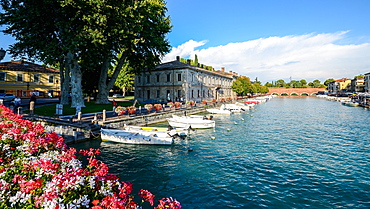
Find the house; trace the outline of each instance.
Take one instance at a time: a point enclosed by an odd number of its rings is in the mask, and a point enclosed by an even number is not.
[[[36,94],[38,96],[44,96],[49,93],[53,96],[58,96],[60,93],[60,79],[59,70],[48,68],[44,66],[25,61],[12,61],[8,62],[4,62],[0,63],[0,93],[12,93],[20,97],[30,97],[32,94]]]
[[[364,91],[368,93],[370,93],[370,72],[365,74],[364,75]]]
[[[153,70],[135,76],[135,99],[140,102],[145,102],[152,103],[156,102],[161,103],[165,103],[171,101],[193,101],[200,102],[204,100],[208,101],[214,99],[218,100],[227,99],[232,99],[236,97],[236,93],[232,91],[231,87],[238,74],[233,72],[225,72],[224,68],[218,71],[205,69],[200,66],[202,65],[192,66],[189,59],[186,63],[181,62],[178,56],[176,60],[158,65]]]
[[[353,93],[360,92],[364,92],[365,83],[364,82],[364,78],[360,77],[354,77],[356,78],[352,79],[350,85],[348,85],[348,90],[346,91]]]
[[[345,78],[341,78],[343,79],[340,79],[333,81],[329,83],[328,84],[328,89],[329,93],[333,94],[337,94],[344,93],[347,91],[348,87],[351,83],[351,79]]]

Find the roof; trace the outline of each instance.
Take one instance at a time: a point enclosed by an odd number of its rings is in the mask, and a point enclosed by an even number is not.
[[[160,64],[155,67],[155,70],[167,70],[186,69],[190,69],[200,71],[207,73],[216,74],[220,76],[230,77],[234,76],[234,74],[226,72],[220,71],[212,71],[198,67],[185,63],[175,60],[176,61],[172,61]]]
[[[59,73],[59,70],[32,63],[27,61],[25,61],[21,60],[23,61],[18,61],[4,62],[0,63],[0,70],[17,71],[31,72],[50,73]]]

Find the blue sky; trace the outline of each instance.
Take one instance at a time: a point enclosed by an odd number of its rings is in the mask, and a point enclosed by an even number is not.
[[[227,71],[232,71],[250,77],[253,81],[256,77],[263,83],[274,80],[283,79],[287,81],[291,78],[295,80],[305,79],[310,82],[317,78],[323,82],[329,78],[339,79],[345,77],[352,78],[357,75],[370,72],[370,1],[366,0],[232,0],[225,1],[217,0],[189,0],[185,1],[173,0],[167,0],[168,13],[171,17],[173,28],[168,37],[173,49],[162,61],[174,60],[177,55],[186,58],[194,58],[195,53],[202,64],[214,66],[216,70],[224,66]]]
[[[171,52],[164,57],[163,62],[174,60],[177,55],[186,58],[194,58],[195,53],[202,64],[213,66],[216,70],[225,67],[226,71],[231,71],[250,77],[253,81],[256,77],[264,83],[280,79],[288,81],[290,77],[295,80],[305,79],[309,82],[317,78],[323,82],[329,78],[339,79],[345,77],[352,78],[357,75],[370,72],[370,0],[227,0],[189,0],[185,1],[177,0],[167,0],[168,14],[171,18],[173,27],[168,36],[172,48]],[[15,40],[0,33],[0,47],[5,48]],[[8,54],[3,61],[8,61],[12,59]]]

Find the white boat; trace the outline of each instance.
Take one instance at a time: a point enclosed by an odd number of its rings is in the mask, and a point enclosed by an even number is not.
[[[348,102],[342,102],[342,104],[348,106],[355,107],[359,106],[359,103],[358,102],[354,102],[350,101]]]
[[[167,132],[150,131],[138,130],[132,130],[108,129],[101,129],[101,137],[102,141],[119,142],[119,143],[132,144],[155,145],[170,145],[174,143],[175,133],[175,130],[173,133],[174,135],[172,135]]]
[[[173,115],[172,118],[168,118],[167,120],[170,126],[171,125],[172,127],[193,128],[197,129],[202,128],[214,128],[215,126],[215,121],[210,119],[212,116],[211,115],[209,119],[205,116],[189,115],[191,116],[181,116]]]
[[[173,128],[172,126],[164,127],[149,127],[133,126],[129,126],[125,124],[123,128],[128,131],[149,131],[160,132],[164,132],[171,135],[176,136],[177,136],[183,139],[184,138],[188,135],[192,129],[188,128]]]
[[[231,110],[225,109],[225,105],[224,104],[222,105],[218,108],[214,108],[206,109],[209,113],[214,114],[230,114],[233,112],[229,111]]]
[[[232,112],[239,112],[247,110],[249,110],[249,106],[247,109],[247,106],[244,110],[243,107],[240,106],[235,104],[225,104],[225,109],[230,110]]]

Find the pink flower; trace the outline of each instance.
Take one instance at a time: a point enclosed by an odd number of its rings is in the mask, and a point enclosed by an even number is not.
[[[148,201],[152,207],[154,204],[154,199],[155,195],[154,195],[150,192],[147,190],[141,189],[139,193],[138,192],[139,196],[141,196],[143,199],[143,201]]]

